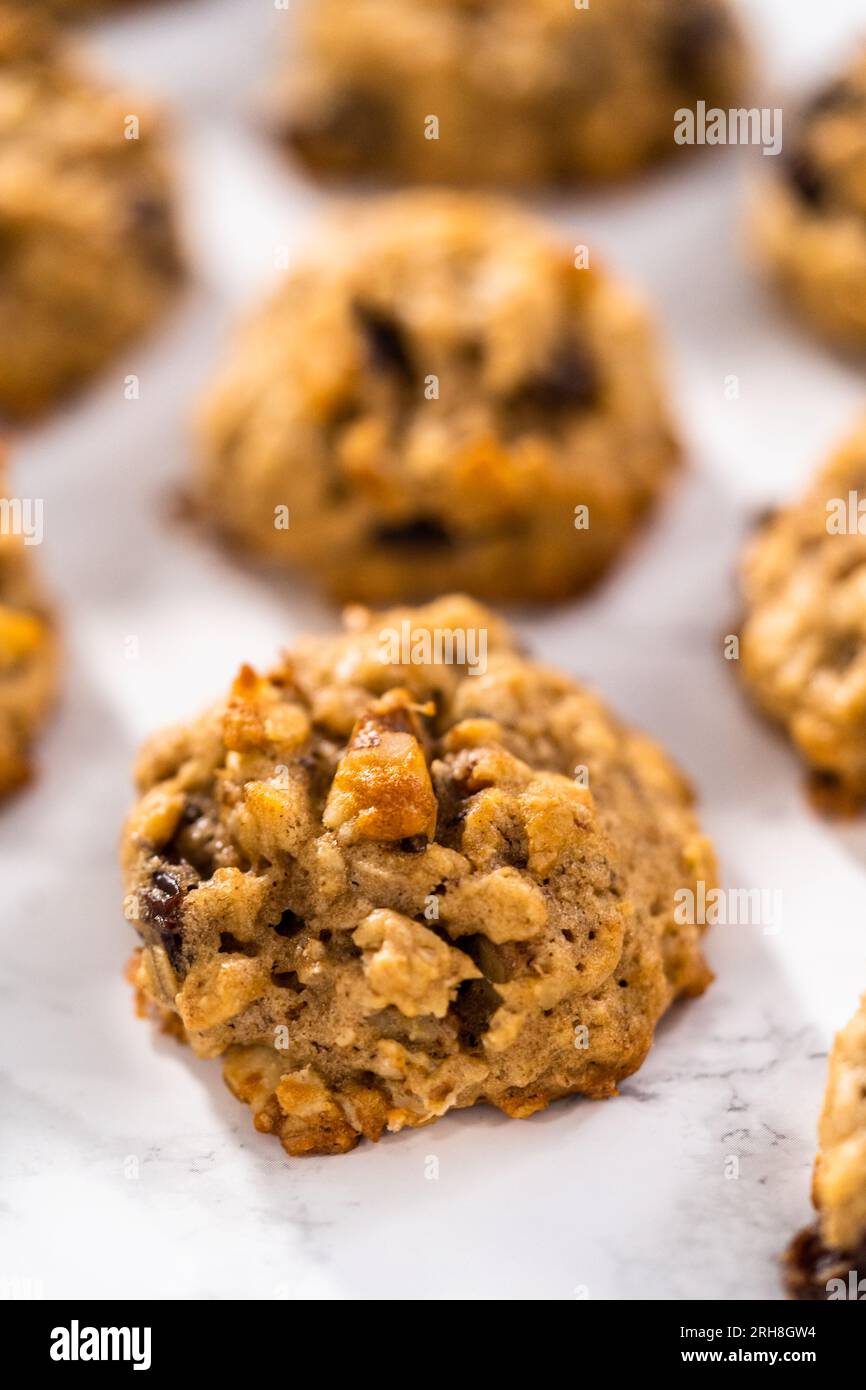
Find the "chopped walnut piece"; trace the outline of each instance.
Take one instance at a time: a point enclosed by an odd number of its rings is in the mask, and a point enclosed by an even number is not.
[[[495,943],[530,940],[544,929],[547,919],[547,912],[544,895],[538,886],[511,866],[503,866],[489,873],[454,884],[442,898],[440,909],[441,924],[453,934],[480,933]]]
[[[193,968],[187,976],[176,1002],[185,1027],[194,1033],[213,1028],[238,1014],[251,1002],[261,995],[268,981],[260,961],[245,955],[230,954]]]
[[[372,993],[371,1008],[377,1010],[393,1004],[407,1017],[429,1014],[442,1019],[456,995],[458,985],[464,980],[481,977],[481,973],[468,956],[446,944],[428,928],[398,913],[385,909],[378,909],[370,914],[353,933],[353,941],[364,949],[364,972]]]
[[[146,994],[167,1007],[173,1007],[179,988],[178,980],[167,953],[163,947],[155,945],[142,951],[139,960],[136,984]]]
[[[135,834],[140,837],[142,843],[158,848],[165,846],[170,841],[176,830],[183,811],[185,800],[184,794],[172,786],[156,785],[141,801],[136,811]]]
[[[356,723],[346,751],[338,764],[323,816],[324,826],[338,832],[344,841],[368,840],[397,841],[421,834],[431,840],[436,828],[437,806],[416,715],[405,692],[395,691],[375,702]]]
[[[359,1134],[343,1114],[336,1102],[335,1096],[311,1067],[284,1076],[276,1087],[275,1094],[282,1116],[277,1130],[286,1152],[297,1156],[309,1151],[318,1151],[326,1145],[330,1152],[348,1151],[358,1142]]]

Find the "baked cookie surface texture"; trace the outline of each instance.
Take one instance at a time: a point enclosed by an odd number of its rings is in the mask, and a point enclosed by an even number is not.
[[[309,570],[333,597],[374,602],[432,597],[459,587],[483,598],[546,600],[574,593],[600,574],[632,535],[639,520],[669,481],[679,458],[662,390],[656,346],[642,305],[605,272],[583,262],[584,248],[562,247],[543,225],[498,200],[430,191],[400,195],[347,210],[324,230],[315,247],[241,333],[201,412],[197,491],[200,507],[223,534],[262,560]]]
[[[0,4],[0,239],[3,249],[3,273],[0,279],[0,413],[13,420],[34,417],[88,379],[125,343],[156,320],[177,284],[180,270],[159,121],[154,112],[134,95],[113,90],[89,76],[51,25],[15,6]]]
[[[866,425],[864,421],[816,478],[801,499],[772,518],[749,544],[741,570],[745,615],[742,627],[739,668],[746,685],[763,710],[785,729],[800,755],[813,771],[816,789],[860,801],[866,794]]]
[[[788,1253],[786,1274],[790,1293],[797,1298],[814,1301],[863,1297],[864,1288],[859,1281],[866,1279],[866,994],[856,1014],[836,1038],[831,1054],[827,1086],[819,1127],[819,1148],[813,1176],[813,1199],[818,1215],[816,1225],[797,1236]]]
[[[676,111],[700,100],[727,108],[740,93],[745,65],[743,43],[727,0],[603,0],[581,8],[566,0],[316,0],[302,10],[300,29],[278,100],[278,127],[291,149],[310,168],[323,175],[371,175],[413,182],[520,185],[617,178],[682,151],[673,138]]]
[[[126,912],[144,942],[130,969],[143,1003],[203,1057],[221,1056],[229,1088],[252,1107],[256,1128],[277,1135],[288,1153],[335,1152],[484,1100],[520,1118],[569,1093],[606,1098],[643,1062],[659,1018],[677,996],[699,994],[711,978],[700,952],[701,927],[679,919],[675,897],[714,877],[713,851],[696,824],[688,788],[656,743],[618,723],[594,694],[522,656],[498,618],[468,600],[453,596],[418,610],[349,610],[344,635],[303,639],[267,677],[243,668],[229,696],[197,721],[155,737],[138,762],[139,799],[124,833]]]
[[[802,113],[799,124],[779,161],[779,176],[760,191],[755,202],[754,225],[759,251],[788,303],[823,337],[844,349],[861,352],[866,348],[866,44],[843,74],[815,95]]]

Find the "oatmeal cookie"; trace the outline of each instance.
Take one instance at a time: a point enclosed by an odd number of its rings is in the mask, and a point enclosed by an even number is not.
[[[814,1168],[813,1199],[818,1215],[817,1223],[797,1237],[788,1251],[786,1272],[789,1291],[793,1297],[815,1301],[850,1296],[852,1271],[855,1285],[866,1276],[866,994],[856,1014],[836,1038],[830,1059],[827,1088],[819,1128],[819,1151]],[[834,1280],[842,1280],[843,1293]]]
[[[803,111],[796,137],[780,160],[780,175],[757,195],[754,213],[754,229],[759,252],[787,300],[821,335],[843,348],[860,351],[866,349],[866,44],[841,76],[820,91]]]
[[[304,11],[293,57],[277,101],[279,130],[298,158],[320,175],[376,175],[398,180],[518,185],[618,178],[682,150],[674,143],[675,111],[703,99],[710,105],[730,106],[741,90],[745,66],[743,40],[727,0],[606,0],[581,9],[565,0],[354,0],[313,0]]]
[[[28,781],[31,768],[29,752],[33,736],[52,705],[57,683],[58,642],[51,614],[34,574],[33,550],[12,524],[14,503],[22,499],[12,499],[5,471],[0,466],[0,796],[5,796]]]
[[[619,551],[674,470],[679,455],[659,385],[655,346],[643,308],[617,282],[556,243],[542,226],[505,203],[463,194],[431,191],[401,195],[347,210],[248,325],[202,411],[198,496],[202,510],[224,533],[264,560],[308,569],[334,597],[375,602],[431,597],[456,587],[486,598],[543,600],[571,594],[596,577]]]
[[[747,686],[765,712],[785,728],[800,755],[814,771],[814,788],[839,802],[866,797],[866,419],[809,487],[801,500],[772,517],[748,546],[741,573],[746,617],[742,626],[739,668]],[[863,515],[857,508],[863,498]]]
[[[678,995],[699,995],[711,978],[700,952],[701,927],[680,922],[674,895],[714,876],[713,853],[695,821],[688,788],[657,745],[619,723],[594,694],[523,656],[498,618],[465,598],[450,597],[418,610],[349,610],[344,635],[306,639],[265,677],[244,666],[228,697],[195,722],[157,736],[139,759],[140,796],[122,840],[127,914],[145,943],[132,970],[141,995],[203,1057],[222,1056],[226,1083],[252,1108],[257,1129],[275,1134],[290,1154],[347,1151],[359,1139],[426,1123],[452,1109],[487,1101],[512,1117],[525,1117],[567,1094],[608,1097],[647,1055],[656,1022]]]
[[[73,62],[52,26],[12,6],[0,4],[0,242],[4,251],[0,293],[0,413],[15,419],[34,417],[94,373],[126,340],[153,323],[179,279],[179,262],[159,123],[154,112],[137,98],[102,86]],[[139,138],[125,138],[130,117],[139,120]]]

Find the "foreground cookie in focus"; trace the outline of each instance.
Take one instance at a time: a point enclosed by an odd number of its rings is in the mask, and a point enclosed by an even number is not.
[[[745,682],[762,709],[783,727],[814,774],[815,792],[839,807],[866,797],[866,504],[861,518],[858,499],[866,500],[866,420],[797,502],[776,515],[748,546],[741,572],[745,614],[742,627],[739,668]]]
[[[796,137],[779,163],[780,176],[760,193],[755,209],[754,224],[759,250],[785,297],[816,331],[840,347],[860,351],[866,348],[866,46],[862,47],[844,73],[815,96],[803,112]]]
[[[866,995],[855,1015],[838,1035],[831,1053],[827,1087],[819,1128],[819,1149],[813,1177],[813,1201],[819,1217],[815,1226],[801,1233],[790,1246],[786,1260],[786,1281],[791,1297],[812,1301],[850,1299],[862,1300],[866,1291]]]
[[[373,175],[413,182],[530,184],[616,178],[683,151],[674,142],[675,111],[701,100],[728,108],[742,91],[744,47],[727,0],[611,0],[578,9],[570,0],[438,0],[353,0],[313,0],[302,12],[300,39],[280,104],[280,128],[291,149],[315,172],[327,175]]]
[[[177,282],[180,268],[170,204],[169,182],[161,151],[162,136],[154,113],[134,96],[104,88],[73,62],[52,26],[13,6],[0,4],[0,241],[3,247],[3,272],[0,284],[0,413],[18,420],[37,415],[96,372],[121,345],[151,324],[164,307]],[[138,120],[138,138],[126,138],[135,128],[129,119]]]
[[[31,768],[30,750],[33,737],[53,702],[57,684],[58,642],[50,612],[34,573],[33,547],[27,545],[17,518],[23,515],[21,498],[11,498],[6,472],[0,469],[0,798],[17,789],[29,779]]]
[[[522,657],[504,626],[485,609],[455,596],[416,611],[349,611],[344,635],[304,640],[268,677],[243,668],[228,698],[198,720],[154,738],[138,764],[139,799],[122,843],[128,913],[145,943],[132,972],[143,998],[203,1057],[222,1055],[225,1077],[234,1094],[251,1105],[257,1129],[276,1134],[289,1153],[335,1152],[484,1100],[515,1118],[529,1115],[565,1094],[607,1097],[645,1058],[656,1022],[678,995],[698,995],[711,978],[698,949],[702,928],[675,918],[675,893],[714,878],[713,852],[696,824],[688,788],[655,743],[619,724],[595,695]]]
[[[458,588],[486,598],[543,600],[572,594],[598,575],[624,545],[647,508],[664,488],[679,457],[660,387],[656,347],[642,306],[614,280],[556,242],[545,227],[507,204],[474,196],[429,192],[400,195],[350,210],[332,226],[243,332],[203,411],[198,492],[201,508],[226,535],[263,559],[308,569],[334,597],[375,602],[430,597]]]

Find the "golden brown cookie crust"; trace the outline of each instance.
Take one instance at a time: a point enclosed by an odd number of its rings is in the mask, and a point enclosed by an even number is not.
[[[102,86],[79,66],[51,25],[13,6],[0,4],[0,237],[3,243],[3,278],[0,287],[0,412],[15,420],[37,415],[97,372],[122,344],[151,325],[160,314],[177,285],[180,269],[160,123],[154,110],[135,96]],[[127,138],[130,116],[139,121],[138,138]]]
[[[159,735],[144,749],[136,774],[141,795],[123,835],[126,911],[145,943],[134,969],[136,984],[149,1005],[180,1020],[188,1042],[201,1057],[221,1056],[230,1089],[252,1107],[257,1128],[277,1135],[289,1153],[343,1152],[359,1139],[427,1123],[449,1110],[487,1100],[510,1116],[526,1116],[567,1094],[607,1097],[645,1058],[656,1022],[678,995],[699,994],[711,978],[698,947],[703,927],[678,920],[674,894],[715,878],[714,854],[697,826],[686,785],[656,744],[618,723],[595,695],[522,656],[498,618],[464,598],[446,598],[418,611],[350,611],[344,635],[303,640],[268,677],[243,667],[229,697],[197,721]],[[394,632],[411,645],[393,648]]]
[[[865,420],[812,482],[802,499],[774,516],[748,545],[741,568],[745,618],[742,626],[739,669],[747,687],[762,709],[783,727],[821,784],[859,803],[866,794],[866,516],[862,535],[858,528],[857,497],[866,498],[866,424]]]
[[[625,545],[650,505],[665,490],[679,457],[661,385],[655,346],[642,304],[594,264],[575,266],[575,248],[563,248],[542,224],[494,198],[428,191],[404,194],[345,210],[242,333],[202,412],[197,492],[203,511],[225,535],[261,560],[310,571],[334,598],[381,602],[428,598],[457,587],[496,601],[555,599],[579,590],[599,575]]]
[[[859,50],[847,70],[817,94],[803,112],[798,132],[780,161],[780,176],[759,191],[755,198],[754,231],[759,253],[788,302],[819,334],[843,349],[866,350],[866,46]]]
[[[819,1148],[813,1175],[813,1200],[818,1216],[817,1223],[794,1239],[786,1258],[786,1282],[791,1297],[812,1301],[851,1296],[852,1273],[855,1287],[866,1275],[866,994],[854,1016],[836,1037],[830,1058],[827,1085],[819,1126]]]
[[[866,998],[865,994],[857,1011],[835,1040],[830,1059],[827,1087],[819,1127],[819,1150],[814,1173],[813,1198],[819,1215],[822,1238],[829,1248],[853,1249],[866,1239]]]
[[[434,0],[356,0],[349,8],[339,0],[316,0],[301,11],[300,33],[278,102],[280,130],[294,153],[320,175],[371,175],[412,182],[516,185],[616,179],[682,150],[674,142],[674,112],[703,98],[709,106],[734,104],[744,82],[744,47],[727,0],[607,0],[583,8],[557,0]]]

